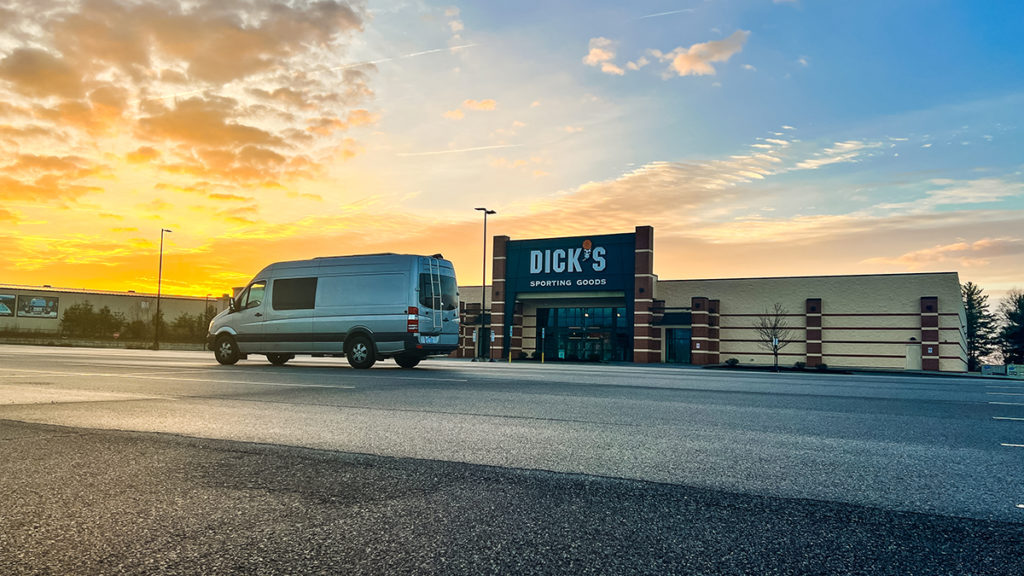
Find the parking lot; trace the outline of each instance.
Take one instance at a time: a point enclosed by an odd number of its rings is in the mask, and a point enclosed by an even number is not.
[[[343,360],[300,358],[278,368],[257,357],[230,367],[218,366],[209,353],[74,349],[4,346],[0,348],[0,412],[8,499],[20,498],[4,519],[5,547],[59,566],[75,552],[42,554],[39,538],[64,525],[37,488],[40,483],[63,498],[78,530],[117,532],[117,509],[140,509],[171,525],[165,533],[144,522],[135,528],[179,543],[161,571],[187,573],[195,558],[235,559],[223,571],[247,571],[237,546],[252,546],[258,532],[288,532],[271,548],[311,538],[327,548],[305,554],[358,573],[381,573],[380,558],[356,558],[317,530],[341,520],[333,515],[352,508],[339,494],[358,499],[358,514],[345,516],[364,535],[346,542],[414,556],[391,565],[392,573],[496,572],[474,562],[508,560],[500,546],[529,546],[536,561],[504,565],[506,572],[549,573],[537,562],[576,559],[583,568],[610,554],[622,573],[669,573],[678,567],[737,574],[765,566],[799,566],[796,552],[849,567],[874,546],[890,549],[871,573],[900,573],[901,561],[916,565],[918,573],[947,573],[952,565],[978,573],[1019,573],[1024,499],[1024,384],[1007,380],[868,374],[760,373],[659,366],[479,363],[433,359],[410,371],[385,362],[368,371],[351,370]],[[473,554],[416,531],[416,515],[444,522],[451,538],[481,547]],[[109,505],[103,515],[77,501],[60,480],[71,477],[92,487]],[[120,547],[94,560],[96,567],[118,559],[139,573],[130,540],[122,534]],[[217,520],[177,517],[166,497],[176,492],[184,515],[203,501]],[[181,547],[199,537],[187,527],[217,532],[200,551]],[[275,498],[317,492],[313,507]],[[244,537],[234,530],[243,500],[248,520]],[[634,543],[632,555],[622,556],[610,537]],[[384,530],[371,545],[361,519]],[[460,517],[472,519],[475,528],[450,526]],[[550,543],[550,559],[535,548],[540,540]],[[320,528],[302,524],[314,516],[321,517]],[[19,567],[9,551],[0,560]],[[934,555],[936,541],[949,552]],[[282,572],[267,559],[268,573]],[[461,570],[444,563],[458,558]]]

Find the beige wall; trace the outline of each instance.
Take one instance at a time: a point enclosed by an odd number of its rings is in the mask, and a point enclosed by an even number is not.
[[[907,368],[908,344],[921,343],[921,297],[938,297],[939,329],[939,369],[943,371],[966,371],[965,316],[961,300],[959,280],[956,273],[920,274],[734,279],[661,281],[656,286],[655,298],[665,301],[665,307],[688,307],[693,297],[704,297],[720,301],[720,360],[736,357],[742,363],[771,364],[771,354],[759,346],[753,327],[759,316],[779,302],[786,309],[795,340],[780,352],[780,364],[790,365],[806,356],[805,333],[805,303],[808,298],[820,298],[822,302],[822,361],[832,367]]]
[[[16,287],[0,285],[0,295],[13,295],[38,296],[48,299],[58,299],[57,318],[36,318],[21,316],[0,316],[0,331],[17,332],[57,333],[60,329],[60,318],[68,307],[88,301],[96,312],[105,306],[113,312],[120,312],[129,323],[138,320],[151,322],[155,313],[156,303],[156,296],[152,294],[78,291],[55,289],[44,287],[37,288],[20,286]],[[171,324],[181,314],[202,315],[207,300],[203,298],[162,295],[160,305],[164,321]],[[227,307],[227,300],[223,298],[219,299],[211,297],[207,303],[219,311]]]

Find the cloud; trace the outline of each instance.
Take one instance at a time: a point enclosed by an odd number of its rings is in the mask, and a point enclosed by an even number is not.
[[[232,117],[240,114],[237,102],[227,98],[204,99],[192,98],[177,103],[173,108],[162,108],[152,115],[139,120],[136,135],[141,138],[152,141],[171,141],[204,146],[284,145],[284,140],[264,130],[251,126],[231,121]]]
[[[800,170],[813,170],[834,164],[852,162],[857,162],[873,150],[882,147],[882,142],[867,142],[851,140],[850,141],[836,142],[831,148],[825,148],[823,152],[817,154],[812,158],[803,161],[796,164],[795,169]]]
[[[485,99],[481,100],[467,99],[462,102],[458,108],[443,113],[443,117],[452,120],[462,120],[465,116],[465,111],[493,111],[497,109],[498,103],[493,99]]]
[[[58,17],[54,25],[55,46],[64,54],[85,68],[102,68],[112,65],[135,78],[145,75],[155,60],[181,66],[188,78],[220,84],[270,70],[281,62],[307,50],[307,46],[330,44],[345,34],[362,29],[362,16],[348,5],[330,0],[292,5],[234,0],[197,2],[185,7],[175,3],[142,2],[137,4],[125,4],[108,0],[85,0],[78,11]]]
[[[126,160],[131,163],[138,164],[150,162],[159,158],[160,156],[160,152],[151,146],[142,146],[131,152],[126,155]]]
[[[1017,237],[999,237],[997,238],[985,238],[972,242],[961,241],[912,251],[893,258],[884,257],[867,259],[866,263],[898,264],[912,270],[941,267],[960,267],[969,268],[989,265],[993,258],[1024,255],[1024,239]]]
[[[50,96],[73,98],[81,97],[84,93],[83,83],[79,74],[62,58],[40,49],[22,48],[15,50],[0,62],[0,78],[10,83],[15,90],[24,95],[44,98]]]
[[[602,37],[592,38],[589,42],[589,52],[583,59],[584,64],[594,67],[599,67],[603,73],[614,75],[624,75],[625,71],[621,68],[613,63],[615,56],[615,44],[612,40]]]
[[[302,178],[319,170],[304,164],[315,158],[324,161],[351,155],[361,147],[342,134],[354,127],[375,123],[380,115],[364,105],[375,95],[369,86],[372,64],[357,70],[324,71],[323,61],[345,51],[345,45],[362,27],[362,8],[334,0],[286,3],[257,0],[199,0],[185,4],[144,0],[86,0],[17,11],[17,22],[0,25],[0,90],[9,96],[0,107],[0,144],[10,141],[16,146],[68,152],[73,147],[97,150],[85,162],[97,162],[108,153],[125,159],[127,164],[149,165],[180,178],[195,177],[233,182],[251,178],[268,184],[283,178]],[[19,178],[22,192],[40,195],[37,181]],[[282,157],[268,162],[266,151]]]
[[[479,100],[467,99],[462,104],[465,109],[480,111],[492,111],[496,109],[497,105],[496,101],[492,99]]]
[[[733,55],[741,51],[750,33],[749,31],[738,30],[726,39],[695,44],[687,48],[680,47],[668,53],[662,53],[655,50],[650,53],[663,62],[670,62],[669,75],[673,73],[681,77],[691,75],[713,75],[717,72],[711,63],[728,61]]]
[[[994,202],[1013,197],[1024,197],[1024,183],[1018,182],[1009,182],[996,178],[988,178],[968,181],[960,181],[945,179],[932,180],[931,183],[941,188],[929,192],[929,199],[932,204],[941,205],[972,204]]]

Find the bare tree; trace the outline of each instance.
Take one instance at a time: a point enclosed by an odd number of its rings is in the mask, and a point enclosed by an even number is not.
[[[759,316],[754,326],[761,347],[773,353],[774,368],[778,372],[778,359],[779,351],[790,343],[792,339],[792,332],[787,319],[787,310],[779,303],[775,303],[772,309],[765,309],[764,313]]]

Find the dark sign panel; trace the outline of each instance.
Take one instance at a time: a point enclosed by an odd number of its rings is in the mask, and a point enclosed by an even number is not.
[[[17,317],[37,318],[58,319],[59,297],[43,295],[23,295],[18,295],[17,302]]]
[[[514,293],[535,292],[572,292],[598,290],[624,291],[632,288],[635,257],[635,234],[624,234],[533,240],[509,241],[507,255],[507,290]]]

